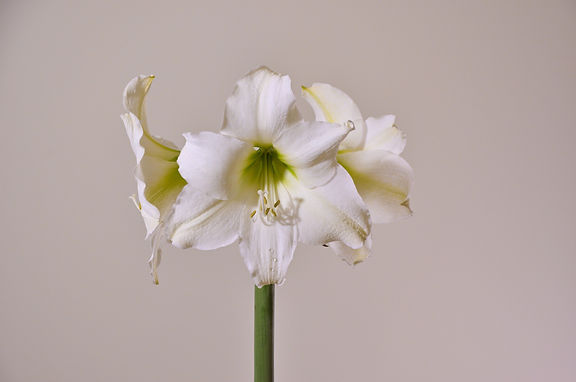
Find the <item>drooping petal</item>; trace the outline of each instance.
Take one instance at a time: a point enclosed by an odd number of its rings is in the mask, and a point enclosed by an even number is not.
[[[211,197],[224,200],[230,198],[234,193],[241,179],[242,171],[246,159],[253,151],[252,146],[235,138],[211,132],[202,132],[197,134],[185,133],[186,143],[178,159],[178,163],[180,167],[180,175],[193,187]]]
[[[320,83],[315,83],[309,87],[302,87],[302,94],[304,98],[311,106],[314,112],[316,120],[343,124],[349,121],[353,122],[355,129],[341,143],[340,150],[345,151],[354,150],[358,150],[362,148],[366,137],[366,129],[365,122],[358,107],[352,99],[343,91],[328,84]]]
[[[337,166],[336,173],[332,180],[324,185],[311,189],[307,188],[294,178],[287,178],[286,186],[296,203],[299,239],[306,244],[318,245],[339,241],[356,250],[362,246],[370,232],[371,228],[370,216],[367,208],[358,193],[351,178],[342,166]]]
[[[147,130],[144,106],[145,96],[150,87],[153,76],[139,76],[130,81],[124,92],[124,103],[127,113],[121,115],[128,136],[137,161],[135,174],[138,190],[137,204],[147,227],[147,237],[155,230],[162,218],[166,214],[185,183],[178,173],[178,166],[176,162],[179,152],[173,144],[152,136]]]
[[[290,76],[277,74],[264,66],[249,73],[238,81],[232,94],[226,102],[225,115],[221,133],[249,142],[262,145],[271,144],[276,136],[281,132],[283,128],[300,120],[301,118],[295,104],[295,98],[291,88]]]
[[[383,223],[392,222],[411,215],[411,211],[408,204],[408,197],[414,180],[413,171],[409,164],[402,158],[388,151],[382,150],[367,150],[338,154],[338,160],[347,170],[352,177],[358,191],[368,206],[374,223]]]
[[[347,124],[334,124],[323,122],[301,122],[294,126],[284,129],[281,135],[274,141],[274,146],[281,155],[281,160],[293,168],[298,179],[309,187],[315,187],[327,183],[335,174],[337,165],[336,158],[339,145],[351,130]]]
[[[139,186],[144,185],[144,190],[139,189],[139,200],[143,211],[151,210],[155,207],[159,211],[158,219],[162,219],[169,211],[172,205],[182,188],[186,183],[179,174],[177,161],[169,161],[156,157],[144,155],[136,171],[136,175]]]
[[[133,198],[142,215],[147,231],[147,238],[151,237],[152,252],[149,262],[154,283],[158,285],[158,278],[157,269],[160,263],[161,255],[161,245],[163,240],[162,227],[164,220],[177,196],[186,183],[179,174],[176,160],[180,151],[170,142],[151,135],[147,127],[144,100],[154,77],[141,75],[131,80],[124,90],[124,106],[127,112],[121,116],[128,136],[137,161],[137,165],[135,173],[138,193],[137,198]]]
[[[371,117],[366,120],[367,130],[367,135],[364,150],[386,150],[398,155],[402,153],[406,144],[406,137],[404,133],[395,126],[395,115],[385,115],[379,118],[373,118]]]
[[[347,263],[350,265],[355,265],[365,260],[371,253],[372,242],[371,235],[368,235],[365,242],[363,246],[357,249],[353,249],[347,246],[342,242],[339,241],[326,244],[343,259]]]
[[[240,220],[249,216],[242,204],[236,201],[220,200],[210,197],[197,190],[190,184],[185,186],[174,205],[172,213],[166,222],[166,235],[175,247],[186,248],[192,247],[203,250],[210,250],[226,246],[237,240],[240,228]]]
[[[154,205],[147,201],[144,195],[144,191],[146,187],[145,182],[139,178],[138,171],[137,169],[135,178],[137,183],[137,195],[133,195],[130,197],[134,202],[140,213],[143,219],[146,229],[147,234],[146,236],[147,240],[149,237],[159,224],[160,216],[160,211]]]
[[[167,140],[151,135],[148,129],[145,108],[145,98],[151,86],[152,82],[155,77],[152,75],[139,75],[130,81],[124,90],[123,97],[123,101],[126,112],[134,115],[140,122],[142,130],[142,144],[150,147],[150,150],[154,149],[154,145],[160,148],[158,155],[165,153],[172,152],[172,154],[179,151],[176,145]]]
[[[158,272],[158,268],[160,264],[162,255],[161,242],[163,239],[163,235],[158,233],[162,232],[158,230],[152,234],[151,241],[152,253],[148,261],[150,269],[150,273],[152,277],[154,284],[158,285],[159,283]]]
[[[241,222],[241,231],[239,243],[240,252],[255,284],[259,287],[270,284],[280,284],[284,281],[288,267],[292,260],[298,239],[298,234],[295,225],[284,223],[277,219],[264,219],[257,215],[251,218],[247,215]]]

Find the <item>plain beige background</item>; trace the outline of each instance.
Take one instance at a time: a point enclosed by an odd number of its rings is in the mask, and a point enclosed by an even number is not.
[[[0,382],[192,381],[250,381],[252,377],[252,285],[235,246],[212,252],[167,250],[160,272],[160,287],[152,286],[146,262],[149,252],[142,221],[127,196],[136,191],[132,173],[135,161],[119,117],[123,87],[138,73],[154,73],[157,77],[147,101],[152,131],[182,144],[181,132],[219,129],[226,98],[241,75],[262,64],[292,76],[294,88],[317,81],[328,82],[352,94],[367,117],[393,112],[409,138],[405,158],[414,166],[417,180],[412,198],[415,217],[396,224],[374,227],[375,254],[365,263],[351,269],[324,248],[299,247],[285,284],[277,290],[277,381],[511,382],[576,381],[576,153],[576,4],[572,1],[288,1],[284,2],[64,1],[1,1],[0,6],[0,155],[1,159]]]

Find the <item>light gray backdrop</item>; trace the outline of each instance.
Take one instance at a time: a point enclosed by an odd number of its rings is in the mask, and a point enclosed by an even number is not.
[[[576,153],[576,4],[572,1],[291,1],[281,2],[71,1],[2,1],[0,5],[0,222],[0,380],[4,382],[181,381],[251,381],[252,365],[252,284],[235,246],[212,252],[167,250],[160,272],[160,287],[153,286],[145,263],[149,253],[140,216],[127,197],[135,191],[133,155],[120,120],[122,89],[134,75],[154,73],[157,77],[147,101],[152,132],[183,144],[181,132],[219,129],[224,103],[237,79],[261,64],[292,76],[294,88],[317,81],[332,83],[354,97],[367,117],[393,112],[409,138],[405,157],[415,168],[416,184],[412,198],[415,217],[403,222],[374,228],[374,257],[352,269],[324,248],[299,247],[285,284],[277,290],[277,381],[512,382],[570,382],[576,380]]]

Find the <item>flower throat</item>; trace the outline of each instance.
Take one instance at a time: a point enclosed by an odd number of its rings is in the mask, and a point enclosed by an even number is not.
[[[252,183],[258,191],[258,205],[256,210],[252,211],[251,218],[259,211],[262,217],[276,217],[280,202],[278,191],[278,187],[284,179],[288,172],[294,174],[293,170],[282,160],[280,155],[273,146],[256,146],[252,154],[247,159],[243,174],[248,181]]]

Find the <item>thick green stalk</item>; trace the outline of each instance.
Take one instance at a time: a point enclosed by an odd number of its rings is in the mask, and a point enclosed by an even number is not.
[[[254,334],[254,382],[273,382],[274,378],[274,305],[275,285],[266,285],[260,288],[255,287]]]

